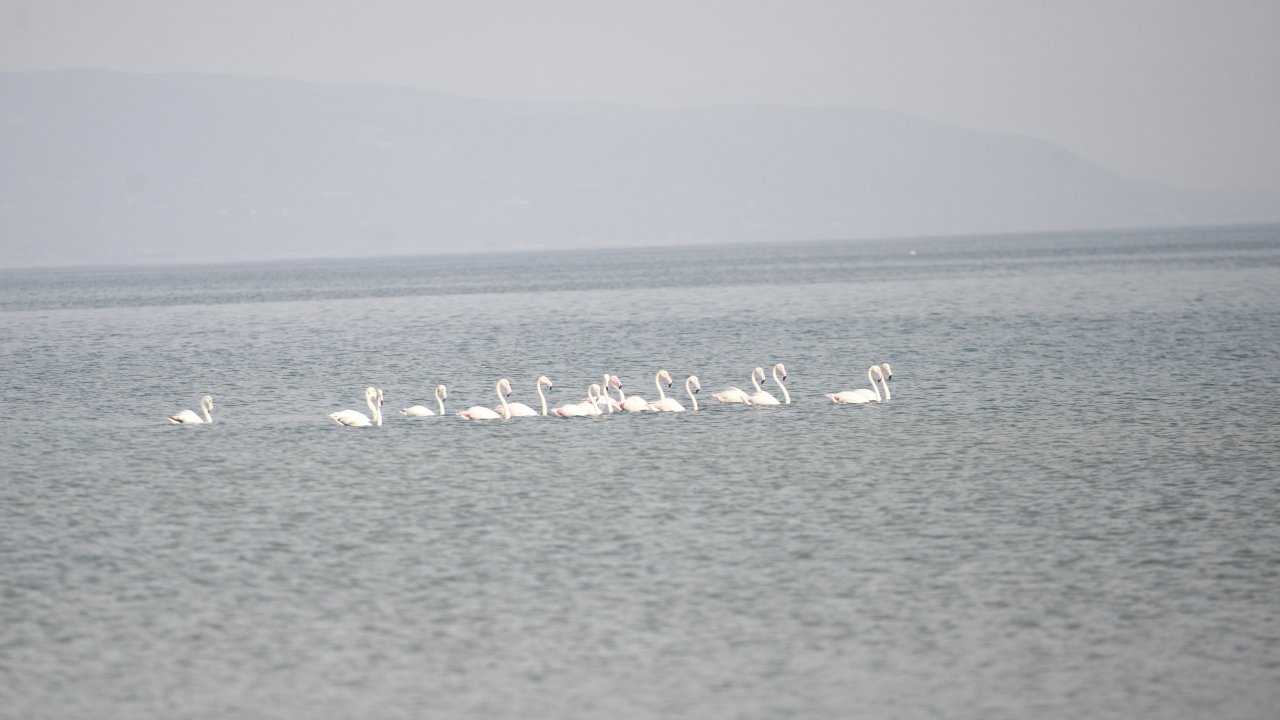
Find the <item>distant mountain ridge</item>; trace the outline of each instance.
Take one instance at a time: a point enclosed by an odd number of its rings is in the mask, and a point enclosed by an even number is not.
[[[140,75],[88,70],[0,74],[0,266],[263,259],[487,250],[883,237],[1279,221],[1274,198],[1195,192],[1116,176],[1048,142],[1025,137],[970,130],[877,110],[751,106],[664,110],[619,106],[506,102],[470,99],[404,88],[327,86],[290,81],[188,74]]]

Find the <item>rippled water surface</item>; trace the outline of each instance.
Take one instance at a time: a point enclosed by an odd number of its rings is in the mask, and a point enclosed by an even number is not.
[[[189,267],[0,271],[0,716],[16,718],[1267,718],[1280,700],[1280,227]],[[533,380],[548,374],[553,405],[578,399],[606,371],[622,376],[627,391],[653,396],[657,369],[703,380],[698,412],[468,423],[453,416],[411,419],[397,413],[447,383],[449,411],[496,402],[495,380],[510,377],[518,400],[537,406]],[[716,405],[710,391],[748,386],[751,367],[785,362],[793,404],[771,409]],[[834,407],[821,393],[865,387],[868,364],[893,363],[890,403]],[[338,427],[326,413],[362,406],[366,384],[385,389],[385,426],[362,430]],[[213,427],[170,426],[163,419],[207,393],[216,397]]]

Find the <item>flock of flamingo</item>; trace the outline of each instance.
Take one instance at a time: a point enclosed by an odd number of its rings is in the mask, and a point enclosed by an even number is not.
[[[664,368],[656,373],[654,381],[659,398],[651,402],[638,395],[626,395],[619,376],[604,373],[601,383],[590,384],[585,399],[549,409],[543,386],[550,390],[555,386],[547,376],[538,377],[535,387],[541,406],[540,411],[524,403],[507,401],[513,390],[509,380],[503,377],[494,385],[499,404],[493,407],[476,405],[455,414],[466,420],[506,420],[516,417],[556,416],[561,417],[587,417],[616,412],[681,412],[687,410],[677,398],[667,396],[663,386],[672,387],[674,379]],[[782,401],[762,387],[767,380],[765,369],[757,367],[751,372],[752,394],[733,386],[712,395],[719,403],[755,406],[771,406],[791,404],[791,396],[783,382],[787,377],[784,365],[779,362],[772,367],[772,380],[782,394]],[[825,394],[827,398],[838,404],[860,404],[891,400],[888,382],[892,377],[891,366],[886,362],[868,367],[867,376],[870,387]],[[364,395],[370,414],[348,409],[332,412],[327,416],[340,425],[351,427],[370,427],[383,425],[383,390],[368,386]],[[200,401],[201,413],[185,410],[166,418],[171,424],[212,424],[213,397],[205,394]],[[445,385],[439,384],[434,393],[437,411],[420,404],[401,409],[401,414],[409,417],[444,416],[448,393]],[[697,393],[702,389],[699,377],[690,375],[683,384],[694,411],[698,410]]]

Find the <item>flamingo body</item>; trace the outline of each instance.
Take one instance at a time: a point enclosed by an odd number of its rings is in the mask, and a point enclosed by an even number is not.
[[[171,416],[165,416],[169,423],[174,424],[212,424],[213,422],[211,414],[214,403],[211,395],[205,395],[200,400],[200,408],[203,416],[191,410],[184,410]]]
[[[457,416],[468,420],[482,420],[503,419],[502,415],[490,408],[482,406],[472,406],[466,410],[457,412]]]
[[[873,365],[867,371],[868,382],[872,385],[870,389],[862,388],[848,391],[844,391],[825,395],[836,404],[863,404],[871,402],[880,402],[891,398],[887,383],[885,374],[881,366]],[[880,386],[876,385],[877,375],[885,394],[883,400],[880,391]]]
[[[433,416],[437,414],[429,408],[422,405],[416,405],[407,408],[401,409],[400,413],[407,416],[416,417]],[[443,399],[447,398],[447,388],[443,383],[436,387],[434,394],[438,407],[438,414],[443,416],[445,412]]]
[[[495,385],[495,391],[500,401],[501,414],[493,409],[483,406],[476,405],[457,413],[458,417],[468,420],[481,420],[510,419],[511,413],[504,392],[510,394],[510,383],[506,378],[502,378]]]
[[[626,397],[620,404],[620,409],[629,412],[643,412],[649,410],[651,404],[639,395],[632,395]]]
[[[349,427],[369,427],[382,425],[382,417],[380,409],[383,401],[383,395],[381,390],[370,386],[365,389],[365,399],[373,418],[371,419],[363,413],[353,410],[343,410],[330,413],[328,417],[341,425]]]
[[[741,389],[732,386],[724,390],[713,394],[712,396],[721,403],[732,404],[736,403],[745,404],[750,402],[750,395]]]

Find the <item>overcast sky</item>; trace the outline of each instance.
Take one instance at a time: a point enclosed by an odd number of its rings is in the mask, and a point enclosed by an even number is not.
[[[287,1],[277,0],[0,0],[0,70],[90,67],[142,72],[193,71],[300,79],[327,83],[403,85],[475,97],[555,101],[593,101],[664,107],[746,103],[848,106],[886,109],[969,127],[1025,134],[1050,140],[1120,174],[1191,187],[1280,192],[1280,3],[1275,0],[954,0],[744,0],[425,0]]]

